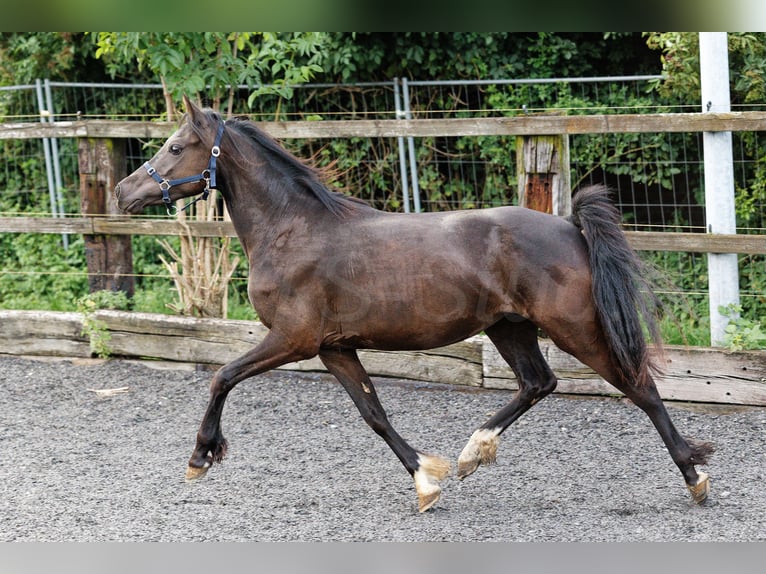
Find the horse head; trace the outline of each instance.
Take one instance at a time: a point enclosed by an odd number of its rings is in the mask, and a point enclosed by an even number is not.
[[[175,213],[175,200],[201,194],[198,200],[207,198],[209,191],[216,187],[216,161],[220,153],[220,146],[225,122],[204,112],[184,96],[185,114],[178,129],[152,158],[117,184],[115,190],[119,208],[128,213],[138,213],[147,206],[165,204],[169,215]]]

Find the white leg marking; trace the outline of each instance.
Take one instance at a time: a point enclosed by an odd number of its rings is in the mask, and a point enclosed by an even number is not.
[[[460,455],[458,461],[458,478],[462,479],[473,473],[480,464],[486,465],[496,462],[496,454],[499,443],[500,428],[493,429],[478,429],[472,435]]]
[[[437,484],[449,474],[451,466],[448,460],[435,456],[427,455],[420,453],[418,459],[419,467],[413,476],[419,501],[419,511],[423,512],[429,509],[438,501],[442,488]]]

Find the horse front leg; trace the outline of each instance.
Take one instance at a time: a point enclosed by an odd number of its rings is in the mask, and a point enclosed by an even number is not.
[[[196,445],[187,467],[186,480],[200,479],[214,462],[221,462],[227,452],[228,444],[221,431],[221,417],[226,397],[236,384],[245,379],[291,362],[316,356],[316,351],[310,351],[297,346],[274,331],[270,331],[261,343],[245,354],[220,368],[215,374],[210,385],[210,398],[196,438]]]
[[[420,513],[430,509],[438,500],[442,490],[438,483],[450,473],[450,463],[446,459],[416,451],[394,430],[377,396],[374,386],[359,360],[354,350],[321,350],[318,355],[329,372],[335,376],[350,396],[365,421],[377,434],[383,438],[399,459],[413,478],[418,496],[418,506]]]

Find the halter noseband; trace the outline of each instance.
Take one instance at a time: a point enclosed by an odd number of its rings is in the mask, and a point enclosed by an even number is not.
[[[158,183],[162,194],[162,199],[165,205],[168,215],[173,215],[180,211],[184,211],[197,202],[208,198],[211,189],[216,189],[216,162],[217,158],[220,154],[220,145],[224,131],[225,121],[220,121],[213,147],[211,149],[211,156],[209,160],[208,167],[199,174],[182,178],[172,180],[168,180],[159,175],[154,167],[152,167],[148,161],[143,164],[144,168],[151,177]],[[173,203],[170,197],[169,192],[170,188],[177,185],[205,181],[205,187],[200,196],[189,202],[179,209]]]

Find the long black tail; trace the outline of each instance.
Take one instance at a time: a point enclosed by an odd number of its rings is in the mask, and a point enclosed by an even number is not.
[[[571,221],[582,230],[588,247],[592,278],[592,292],[598,315],[612,358],[618,369],[619,376],[628,384],[643,384],[650,371],[660,371],[649,352],[644,327],[646,328],[658,351],[662,348],[657,318],[660,306],[653,292],[642,263],[627,241],[620,227],[620,214],[610,199],[606,186],[596,185],[579,190],[573,197]]]

